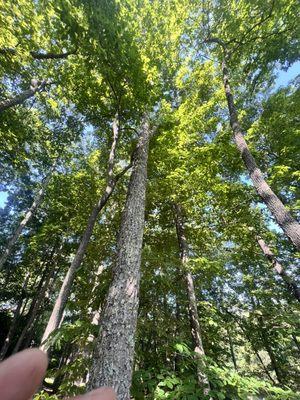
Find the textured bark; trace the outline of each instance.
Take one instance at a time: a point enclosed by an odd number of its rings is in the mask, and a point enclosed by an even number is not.
[[[178,204],[174,204],[175,214],[175,221],[181,261],[186,284],[188,298],[191,333],[195,348],[194,350],[197,355],[197,372],[198,382],[203,391],[204,395],[208,396],[210,389],[209,379],[203,370],[205,367],[205,360],[204,362],[205,352],[202,342],[200,325],[197,307],[197,302],[192,274],[187,270],[188,256],[188,246],[185,234],[182,207]]]
[[[102,386],[111,386],[116,390],[118,400],[129,400],[133,365],[135,336],[139,298],[140,268],[144,225],[145,201],[147,177],[147,166],[150,131],[148,122],[145,117],[142,124],[140,137],[133,160],[133,168],[130,180],[117,243],[117,254],[113,272],[113,278],[106,298],[105,305],[100,320],[100,331],[93,357],[93,363],[90,373],[88,388],[96,388]]]
[[[0,351],[0,360],[3,360],[6,354],[11,343],[11,341],[14,335],[16,330],[19,317],[21,313],[21,309],[23,304],[23,294],[27,287],[28,282],[29,278],[29,274],[28,273],[23,284],[21,292],[22,292],[16,308],[14,312],[12,321],[10,326],[9,331],[4,342]]]
[[[75,256],[68,270],[55,303],[46,328],[41,341],[41,348],[46,351],[47,347],[46,342],[51,333],[56,329],[57,329],[61,321],[66,304],[71,291],[72,285],[77,271],[80,266],[87,248],[87,247],[100,211],[104,208],[114,190],[118,180],[129,168],[127,167],[118,175],[114,176],[113,167],[114,169],[116,147],[119,139],[119,133],[118,118],[115,118],[113,125],[113,139],[108,160],[107,179],[106,187],[102,195],[97,204],[93,208],[88,220],[87,226],[84,232]]]
[[[39,92],[43,91],[48,83],[44,80],[40,82],[33,80],[32,79],[32,83],[30,88],[24,91],[18,95],[12,98],[6,100],[0,101],[0,113],[6,110],[11,107],[21,104],[26,100],[29,98],[33,97],[37,92]]]
[[[273,266],[275,272],[282,278],[292,295],[300,302],[300,289],[297,285],[286,272],[283,267],[278,261],[267,244],[266,243],[261,237],[257,236],[256,239],[262,251],[266,257],[271,263]]]
[[[292,216],[277,196],[272,190],[266,181],[253,156],[244,138],[238,118],[238,116],[230,86],[229,81],[228,71],[226,63],[226,52],[223,60],[222,67],[224,87],[227,101],[230,118],[230,123],[233,133],[235,142],[244,162],[254,186],[259,196],[266,205],[276,220],[287,236],[296,247],[296,248],[300,249],[300,225]]]
[[[50,172],[44,180],[40,189],[36,195],[32,204],[30,208],[26,212],[24,217],[18,226],[14,233],[12,237],[8,242],[6,247],[3,253],[0,258],[0,270],[2,269],[6,261],[11,254],[14,246],[19,238],[22,232],[25,227],[30,221],[41,203],[46,189],[52,176],[53,171],[55,167],[53,165]]]

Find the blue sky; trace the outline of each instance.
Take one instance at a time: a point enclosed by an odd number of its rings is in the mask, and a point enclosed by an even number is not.
[[[281,86],[286,86],[290,80],[291,80],[297,76],[300,72],[300,61],[297,61],[286,71],[279,70],[277,78],[275,82],[275,89],[277,89]],[[0,208],[4,207],[5,204],[7,199],[7,193],[2,191],[0,191]]]

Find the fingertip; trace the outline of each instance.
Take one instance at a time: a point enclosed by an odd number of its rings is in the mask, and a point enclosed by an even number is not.
[[[48,357],[44,352],[38,349],[27,349],[12,356],[0,363],[0,393],[7,399],[17,400],[25,398],[30,398],[41,382],[45,374],[48,363]]]

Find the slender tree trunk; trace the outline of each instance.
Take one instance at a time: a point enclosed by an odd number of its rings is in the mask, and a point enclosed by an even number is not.
[[[269,337],[267,331],[265,330],[263,318],[262,317],[258,317],[258,323],[260,330],[260,335],[265,348],[269,356],[271,362],[271,366],[274,371],[276,375],[277,381],[278,379],[279,384],[283,385],[284,383],[284,377],[283,372],[279,365],[277,361],[271,345],[270,344]]]
[[[275,272],[279,275],[280,275],[289,290],[298,301],[300,302],[300,288],[298,288],[297,284],[292,279],[286,272],[283,267],[278,261],[267,244],[266,243],[261,237],[257,236],[256,237],[257,243],[258,243],[262,251],[266,257],[271,263],[273,266]]]
[[[128,166],[119,174],[115,176],[113,171],[115,160],[116,147],[119,139],[119,133],[118,118],[116,117],[113,123],[113,139],[108,161],[107,178],[107,182],[106,187],[101,197],[98,202],[93,208],[91,213],[84,233],[75,256],[71,264],[65,277],[59,293],[54,305],[51,315],[41,341],[41,347],[43,350],[47,350],[46,342],[50,334],[56,329],[57,329],[62,319],[63,314],[72,286],[76,272],[80,266],[87,248],[91,236],[100,211],[104,208],[114,190],[118,180],[128,169]]]
[[[3,360],[7,352],[11,342],[16,330],[18,320],[21,313],[21,310],[23,302],[23,294],[27,287],[28,282],[29,278],[29,274],[27,272],[27,275],[23,284],[21,292],[21,295],[16,308],[14,312],[12,321],[10,326],[9,331],[0,351],[0,360]]]
[[[13,353],[14,354],[19,350],[23,342],[25,337],[28,333],[32,327],[32,325],[35,319],[40,307],[45,299],[45,294],[48,288],[50,281],[54,274],[56,268],[53,268],[52,271],[45,271],[45,275],[41,280],[38,288],[36,297],[32,301],[28,314],[28,319],[26,324],[22,331],[14,348]]]
[[[178,340],[179,334],[179,323],[181,319],[179,302],[178,299],[177,295],[176,297],[175,310],[175,315],[177,323],[175,324],[174,329],[174,339],[177,340]],[[180,359],[180,355],[176,350],[174,357],[174,371],[179,372]],[[178,275],[179,277],[179,272],[177,268]]]
[[[14,246],[18,240],[22,232],[25,227],[30,221],[41,203],[46,189],[52,176],[53,171],[56,166],[53,166],[50,172],[44,180],[40,189],[36,195],[32,204],[30,208],[26,212],[24,217],[18,226],[10,240],[9,240],[5,249],[3,253],[0,258],[0,270],[2,269],[6,261],[11,254]]]
[[[236,357],[235,355],[233,343],[230,331],[227,328],[227,332],[229,344],[231,356],[234,367],[236,371],[238,370],[237,365]]]
[[[287,236],[298,249],[300,249],[300,225],[292,216],[277,196],[272,190],[266,181],[261,171],[258,167],[254,158],[244,138],[238,118],[238,116],[230,86],[229,81],[228,71],[226,63],[226,51],[224,48],[225,54],[222,65],[224,87],[229,111],[231,128],[232,128],[235,142],[237,147],[241,154],[243,160],[252,180],[254,186],[257,192]]]
[[[248,328],[244,326],[244,321],[239,318],[232,313],[225,309],[225,312],[233,318],[241,329],[244,334],[246,339],[249,343],[252,348],[264,371],[270,380],[275,386],[276,384],[276,383],[264,363],[260,355],[258,350],[254,344],[253,343],[250,336],[249,337]]]
[[[134,155],[133,168],[130,180],[117,243],[117,255],[113,273],[113,278],[106,298],[105,305],[100,320],[100,331],[93,357],[93,363],[90,373],[89,388],[96,388],[102,386],[111,386],[116,390],[118,400],[129,400],[133,365],[135,337],[139,299],[140,268],[145,214],[145,201],[147,178],[147,165],[150,130],[148,121],[145,117],[142,123],[140,138]]]
[[[195,348],[194,350],[198,357],[197,370],[198,383],[203,390],[204,395],[209,395],[210,387],[209,381],[207,376],[203,370],[205,367],[205,360],[204,362],[205,353],[202,342],[200,325],[197,307],[197,303],[192,275],[187,268],[188,258],[188,246],[185,235],[184,227],[183,214],[181,205],[175,203],[174,207],[175,211],[175,221],[181,261],[185,277],[189,306],[189,314],[191,329],[191,333]]]
[[[35,82],[37,81],[33,80],[30,88],[24,91],[18,95],[14,97],[0,102],[0,113],[11,107],[21,104],[26,100],[29,98],[33,97],[37,92],[39,92],[43,91],[48,83],[44,80],[40,82]]]

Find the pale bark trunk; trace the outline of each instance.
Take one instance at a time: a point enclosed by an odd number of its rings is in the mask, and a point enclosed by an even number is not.
[[[11,107],[21,104],[26,100],[32,97],[38,92],[40,92],[44,90],[47,84],[47,81],[43,81],[38,83],[36,82],[28,89],[24,91],[18,95],[14,97],[0,102],[0,113],[6,110]]]
[[[266,257],[271,263],[273,267],[275,272],[282,278],[285,283],[287,287],[297,300],[300,302],[300,290],[297,285],[292,279],[285,271],[283,267],[278,261],[267,244],[266,243],[261,237],[257,236],[256,239],[262,251]]]
[[[272,190],[266,181],[261,171],[258,167],[254,158],[244,138],[238,118],[238,116],[230,86],[229,81],[228,71],[226,63],[226,54],[223,60],[222,67],[224,87],[227,101],[230,118],[230,122],[234,137],[235,142],[244,162],[254,186],[258,194],[266,205],[276,220],[278,224],[283,230],[287,236],[296,247],[296,248],[300,249],[300,225],[292,216],[289,211],[285,208],[282,202]]]
[[[93,363],[90,373],[89,388],[96,388],[102,386],[111,386],[116,390],[118,400],[129,400],[133,365],[135,336],[139,298],[140,266],[143,237],[147,175],[147,166],[150,129],[146,117],[142,124],[140,137],[133,161],[133,168],[130,180],[117,243],[117,256],[113,271],[113,278],[106,298],[105,305],[100,320],[100,331],[93,357]]]
[[[27,287],[28,282],[29,278],[29,274],[27,272],[27,275],[23,284],[21,292],[21,296],[19,300],[16,308],[14,312],[12,321],[10,326],[9,331],[3,344],[0,353],[0,360],[3,360],[7,352],[10,345],[12,339],[15,333],[17,327],[17,323],[20,315],[21,314],[21,310],[23,303],[23,294]]]
[[[179,204],[174,204],[175,214],[175,221],[181,261],[185,278],[189,305],[189,314],[191,330],[191,333],[195,348],[194,350],[197,355],[197,374],[199,386],[202,388],[205,396],[209,395],[210,387],[208,378],[204,371],[206,365],[204,360],[205,354],[201,336],[201,331],[197,307],[197,301],[195,293],[193,278],[187,267],[188,259],[188,244],[185,235],[182,208]]]
[[[0,258],[0,270],[2,269],[6,261],[11,254],[14,246],[18,240],[23,230],[30,221],[41,203],[46,189],[52,176],[53,171],[55,167],[52,167],[50,172],[44,180],[40,189],[36,195],[32,204],[30,208],[26,212],[24,217],[18,226],[14,233],[12,237],[9,241],[3,253]]]
[[[80,266],[87,248],[91,236],[100,211],[104,208],[114,190],[119,178],[129,167],[125,168],[121,174],[114,176],[113,168],[114,168],[116,148],[119,137],[119,133],[118,118],[115,118],[113,125],[113,139],[109,156],[107,174],[107,182],[106,187],[101,197],[98,202],[93,208],[91,213],[84,233],[75,256],[71,264],[65,277],[47,325],[41,341],[41,348],[46,351],[47,347],[46,342],[52,332],[59,327],[68,298],[69,297],[76,272]]]

